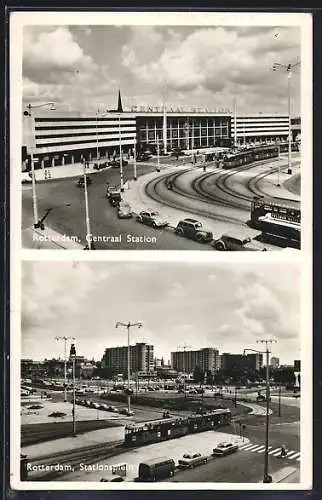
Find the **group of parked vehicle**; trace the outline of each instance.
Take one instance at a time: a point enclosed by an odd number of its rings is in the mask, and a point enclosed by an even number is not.
[[[207,463],[211,457],[222,457],[234,453],[238,451],[238,444],[231,442],[222,442],[214,447],[210,456],[199,452],[188,452],[183,454],[182,458],[179,459],[176,465],[174,458],[162,457],[154,458],[140,463],[138,469],[138,477],[134,480],[137,482],[148,482],[161,480],[174,476],[176,470],[193,468]],[[101,482],[125,481],[121,476],[112,475],[108,478],[106,477],[101,479]]]
[[[91,408],[104,411],[108,411],[113,413],[117,413],[121,415],[130,416],[134,416],[134,411],[130,410],[127,409],[129,408],[118,408],[112,405],[108,405],[104,403],[100,403],[90,400],[86,400],[76,399],[75,402],[76,404],[90,408]]]

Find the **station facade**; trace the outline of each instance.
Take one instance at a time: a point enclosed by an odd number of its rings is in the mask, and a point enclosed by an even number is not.
[[[32,116],[23,116],[23,145],[22,150],[23,170],[30,170],[30,153],[33,153],[35,168],[45,168],[89,161],[105,158],[118,157],[121,150],[123,155],[129,157],[147,150],[156,155],[158,149],[161,154],[177,150],[198,150],[215,147],[230,147],[237,143],[238,145],[283,142],[288,140],[288,132],[289,120],[287,115],[239,115],[236,119],[227,111],[191,110],[171,109],[151,108],[151,110],[137,110],[129,112],[111,112],[88,115],[72,112],[62,113],[57,111],[42,113],[35,112]]]

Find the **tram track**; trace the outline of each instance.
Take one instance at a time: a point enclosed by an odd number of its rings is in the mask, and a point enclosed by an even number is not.
[[[175,181],[178,177],[192,170],[188,169],[186,170],[174,175],[170,174],[151,180],[145,187],[146,194],[152,199],[166,206],[192,214],[206,217],[209,219],[224,222],[230,221],[229,222],[240,225],[241,219],[235,217],[223,216],[209,212],[210,211],[199,208],[192,208],[170,199],[169,197],[165,198],[164,194],[160,192],[165,185],[165,181],[171,179],[173,183],[173,189],[168,193],[175,193],[187,199],[199,202],[207,202],[207,200],[202,200],[200,196],[194,195],[178,187],[175,183]],[[215,209],[215,204],[211,206]]]

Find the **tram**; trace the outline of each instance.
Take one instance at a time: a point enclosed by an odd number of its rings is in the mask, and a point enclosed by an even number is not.
[[[278,157],[279,153],[279,149],[278,146],[267,146],[265,147],[258,147],[252,148],[229,155],[224,156],[223,161],[223,169],[229,169],[238,167],[249,164],[253,162]]]
[[[217,409],[205,413],[182,417],[177,416],[153,421],[134,424],[128,424],[125,428],[125,436],[124,445],[129,447],[134,446],[139,446],[176,438],[189,434],[206,431],[230,424],[231,420],[231,413],[229,409]]]

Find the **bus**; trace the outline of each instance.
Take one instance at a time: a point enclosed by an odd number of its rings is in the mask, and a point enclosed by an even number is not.
[[[279,246],[288,247],[299,249],[301,241],[301,215],[300,202],[289,200],[283,202],[279,202],[261,197],[254,197],[251,204],[251,217],[247,224],[251,227],[262,231],[262,241],[275,244]]]
[[[231,413],[229,409],[216,409],[199,414],[181,417],[182,416],[175,416],[152,421],[133,424],[128,424],[125,428],[125,434],[124,445],[129,447],[145,445],[151,443],[158,442],[171,439],[198,432],[206,431],[230,424],[231,420]]]

